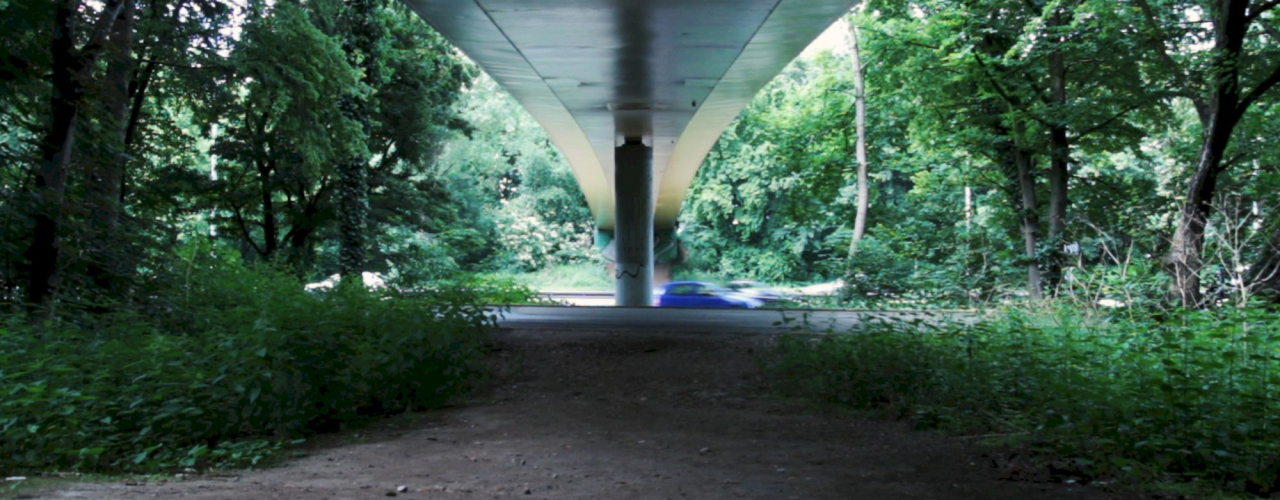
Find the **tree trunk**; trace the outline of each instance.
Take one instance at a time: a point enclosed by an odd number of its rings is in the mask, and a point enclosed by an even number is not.
[[[52,123],[42,143],[42,163],[36,174],[36,201],[32,244],[28,251],[30,266],[30,281],[27,291],[27,301],[32,306],[44,305],[58,285],[57,269],[62,244],[59,235],[66,184],[66,177],[75,135],[80,87],[77,83],[74,68],[73,44],[75,35],[74,20],[78,3],[73,0],[58,2],[52,46],[54,71],[52,75],[53,93],[51,103]]]
[[[857,27],[850,25],[849,31],[855,95],[856,123],[856,158],[858,163],[857,178],[858,187],[856,212],[853,233],[849,250],[850,258],[856,253],[858,245],[865,233],[867,213],[869,202],[868,170],[866,150],[865,90],[864,86]]]
[[[363,161],[349,161],[340,168],[338,194],[340,201],[339,214],[340,244],[339,263],[341,276],[345,282],[349,278],[358,282],[362,282],[361,274],[363,270],[366,243],[365,233],[367,226],[367,216],[369,207],[368,196],[367,170]]]
[[[111,125],[109,144],[110,156],[99,163],[90,189],[94,192],[93,207],[95,211],[94,219],[101,229],[115,228],[119,218],[119,186],[128,162],[127,142],[129,129],[130,100],[128,95],[133,71],[133,36],[134,0],[124,0],[125,6],[113,29],[109,47],[109,60],[102,99]]]
[[[260,188],[263,233],[264,241],[260,254],[264,260],[270,261],[274,256],[279,244],[274,204],[273,188],[271,179],[272,169],[270,165],[260,164],[258,168]]]
[[[59,0],[54,7],[55,17],[51,45],[52,66],[51,81],[53,90],[50,105],[50,127],[41,143],[42,162],[36,172],[33,238],[26,255],[30,265],[30,280],[27,290],[28,306],[35,310],[45,306],[57,287],[59,280],[58,271],[61,249],[60,233],[68,170],[74,145],[80,104],[86,79],[102,49],[102,44],[123,7],[119,1],[111,1],[104,5],[89,40],[81,50],[75,50],[76,20],[80,6],[79,0]]]
[[[308,218],[295,221],[296,226],[291,229],[288,236],[289,248],[288,260],[291,268],[295,274],[301,276],[309,269],[314,260],[314,250],[311,238],[315,230],[315,222]]]
[[[1171,294],[1178,303],[1187,308],[1198,307],[1202,301],[1199,272],[1202,266],[1201,257],[1208,218],[1212,212],[1211,202],[1215,192],[1218,177],[1221,172],[1222,160],[1232,132],[1238,120],[1234,110],[1223,110],[1217,98],[1210,102],[1210,123],[1201,146],[1195,172],[1189,183],[1188,190],[1180,209],[1178,224],[1172,239],[1167,265],[1173,278]]]
[[[1039,220],[1031,155],[1015,142],[1012,152],[1012,160],[1015,165],[1021,204],[1020,217],[1021,232],[1024,240],[1024,249],[1027,260],[1028,286],[1028,292],[1033,299],[1039,299],[1043,297],[1041,275],[1036,256],[1039,236]]]
[[[287,257],[289,265],[295,274],[302,276],[309,270],[314,262],[315,253],[313,236],[328,220],[327,214],[322,211],[319,205],[325,198],[324,193],[325,189],[322,182],[322,186],[309,200],[301,190],[296,200],[296,204],[289,204],[289,222],[290,228],[284,239],[288,242],[289,250]]]
[[[133,54],[134,0],[124,0],[125,5],[113,28],[107,52],[109,60],[102,93],[102,99],[111,129],[107,137],[107,149],[110,153],[97,161],[88,188],[92,213],[90,238],[88,274],[95,286],[104,291],[112,290],[118,278],[124,274],[125,266],[121,262],[126,254],[120,247],[123,240],[118,230],[121,197],[120,188],[129,159],[126,143],[130,105],[128,94],[133,68]]]
[[[152,61],[148,61],[138,73],[137,78],[131,82],[129,97],[132,102],[129,114],[124,141],[126,146],[131,146],[136,140],[138,128],[140,124],[146,95],[146,91],[154,75],[156,64]]]
[[[128,120],[125,129],[124,144],[126,151],[136,142],[146,96],[146,92],[153,78],[156,66],[154,62],[147,62],[145,66],[131,83],[131,88],[129,96],[131,103]],[[128,191],[128,170],[122,172],[119,182],[119,202],[123,207]]]
[[[1052,291],[1061,283],[1064,262],[1063,249],[1069,203],[1068,195],[1070,148],[1064,114],[1067,103],[1066,84],[1066,69],[1063,55],[1060,48],[1049,55],[1049,72],[1053,106],[1057,111],[1050,127],[1050,165],[1047,176],[1050,190],[1050,197],[1048,210],[1049,226],[1048,233],[1049,267],[1047,271],[1047,280]],[[1051,17],[1049,29],[1054,29],[1063,25],[1062,13],[1056,13]],[[1055,38],[1060,45],[1065,41],[1060,35]]]
[[[368,190],[368,158],[364,155],[356,155],[339,166],[338,208],[339,220],[339,268],[343,283],[363,283],[361,274],[364,266],[369,207]],[[374,19],[376,5],[373,0],[347,0],[347,13],[351,23],[348,43],[345,47],[353,66],[363,68],[363,81],[371,88],[375,87],[379,79],[375,50],[376,27]],[[366,139],[372,132],[367,96],[347,95],[344,110],[348,117],[360,123]]]
[[[1216,190],[1217,180],[1224,167],[1223,158],[1235,127],[1252,100],[1276,83],[1270,78],[1251,92],[1250,97],[1242,103],[1239,82],[1239,65],[1243,51],[1243,43],[1249,23],[1247,15],[1250,0],[1225,0],[1214,12],[1215,52],[1212,74],[1212,92],[1206,106],[1204,133],[1194,173],[1188,185],[1187,194],[1182,203],[1166,264],[1173,279],[1170,292],[1171,298],[1185,308],[1200,307],[1203,299],[1200,289],[1201,254],[1203,250],[1205,229],[1212,210],[1211,203]]]

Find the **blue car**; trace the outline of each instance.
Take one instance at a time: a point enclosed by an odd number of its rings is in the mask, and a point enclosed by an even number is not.
[[[666,283],[663,287],[658,302],[659,307],[721,308],[758,308],[764,303],[759,300],[728,290],[711,283],[688,281]]]

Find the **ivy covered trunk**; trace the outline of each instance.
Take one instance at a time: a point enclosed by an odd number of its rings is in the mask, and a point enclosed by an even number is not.
[[[339,222],[340,242],[340,272],[344,282],[349,282],[348,278],[360,283],[364,263],[365,237],[369,207],[366,165],[361,161],[350,161],[340,166],[338,195],[340,199]]]
[[[368,152],[362,148],[351,153],[351,157],[338,167],[339,227],[339,271],[344,283],[362,283],[361,274],[365,265],[366,235],[369,215]],[[376,0],[348,0],[345,11],[350,32],[344,46],[350,65],[361,69],[361,81],[367,88],[371,88],[378,83],[378,64],[375,53],[377,27],[374,23],[374,12],[377,7]],[[364,137],[369,137],[372,128],[371,123],[370,96],[354,92],[343,97],[343,113],[361,127]]]

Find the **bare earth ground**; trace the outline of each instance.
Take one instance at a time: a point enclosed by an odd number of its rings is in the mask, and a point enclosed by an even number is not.
[[[326,437],[330,444],[312,448],[305,456],[266,470],[156,483],[83,483],[32,494],[32,498],[181,499],[372,499],[396,496],[417,499],[546,498],[569,499],[1118,499],[1093,487],[1062,483],[1011,481],[1006,467],[996,468],[982,450],[958,440],[908,429],[902,425],[816,411],[801,404],[771,398],[757,360],[775,337],[762,335],[514,331],[498,334],[496,358],[503,367],[494,389],[459,407],[390,419],[365,430]]]

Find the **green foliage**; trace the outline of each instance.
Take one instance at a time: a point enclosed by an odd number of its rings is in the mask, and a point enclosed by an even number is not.
[[[505,269],[522,273],[560,265],[600,261],[598,251],[593,248],[594,226],[590,211],[569,166],[544,131],[520,105],[487,76],[480,76],[459,103],[459,115],[471,125],[467,132],[446,144],[438,162],[450,196],[459,206],[459,211],[488,251],[484,261],[467,267],[472,270]]]
[[[167,291],[170,307],[148,313],[117,313],[79,322],[53,321],[32,325],[11,317],[0,328],[0,451],[0,468],[7,470],[55,469],[133,471],[254,464],[291,438],[339,428],[376,415],[437,407],[484,374],[478,363],[485,334],[495,321],[479,304],[528,296],[528,291],[502,284],[480,283],[473,286],[441,286],[428,293],[408,295],[346,287],[322,294],[306,293],[298,279],[261,267],[244,267],[196,250],[187,254],[182,282]]]
[[[1081,302],[1081,282],[1112,275],[1108,288],[1135,301],[1157,302],[1165,296],[1151,272],[1159,270],[1204,134],[1196,108],[1180,85],[1208,89],[1199,82],[1177,82],[1155,47],[1168,46],[1175,63],[1198,74],[1210,68],[1211,49],[1213,37],[1205,3],[1190,1],[1151,1],[1155,17],[1150,23],[1139,2],[1045,2],[923,0],[908,2],[871,2],[848,17],[860,29],[867,102],[868,154],[871,175],[868,244],[860,256],[847,254],[855,205],[851,63],[840,49],[798,59],[761,92],[722,136],[697,174],[681,214],[681,237],[689,253],[684,272],[779,282],[846,280],[845,304],[878,308],[907,300],[954,306],[1028,297],[1028,267],[1054,271],[1045,293]],[[1280,289],[1280,280],[1260,284],[1275,261],[1280,235],[1268,214],[1275,210],[1275,148],[1265,147],[1277,124],[1273,93],[1264,94],[1244,119],[1227,155],[1240,175],[1222,177],[1206,239],[1202,276],[1208,288]],[[1062,228],[1049,239],[1051,130],[1065,130],[1069,145]],[[1277,54],[1274,41],[1251,27],[1245,82],[1258,82]],[[1025,193],[1010,158],[1015,149],[1025,157],[1031,188]],[[1058,56],[1067,68],[1060,101],[1055,96],[1051,60]],[[1035,214],[1033,251],[1027,251],[1021,226],[1026,215]],[[1275,10],[1259,13],[1259,27],[1275,24]],[[1120,276],[1141,276],[1135,284],[1116,283]],[[1025,194],[1039,200],[1023,210]]]
[[[848,62],[828,54],[813,61],[798,61],[766,87],[721,137],[698,171],[681,214],[681,238],[689,250],[688,268],[735,277],[777,282],[818,280],[828,273],[824,266],[848,241],[847,229],[840,244],[840,228],[853,220],[851,199],[841,194],[852,172],[852,99],[841,92],[851,85],[843,80]]]
[[[475,71],[443,38],[399,2],[370,0],[360,23],[350,23],[349,2],[330,0],[303,2],[184,0],[136,3],[127,112],[128,136],[122,161],[114,148],[119,123],[102,104],[110,90],[101,67],[86,76],[86,93],[68,177],[58,298],[79,308],[91,303],[107,309],[123,301],[147,302],[157,261],[173,255],[177,242],[195,235],[214,235],[237,246],[245,259],[283,264],[294,274],[305,277],[327,276],[336,270],[337,168],[355,156],[367,160],[370,212],[367,228],[369,271],[390,272],[420,256],[423,241],[443,245],[460,268],[486,258],[466,232],[468,219],[432,168],[444,143],[465,126],[454,106]],[[24,0],[4,4],[0,42],[0,198],[0,295],[11,301],[26,285],[25,253],[30,245],[32,174],[40,164],[39,142],[49,125],[50,55],[54,3]],[[118,238],[87,238],[98,233],[89,200],[99,165],[124,162]],[[127,255],[106,291],[86,275],[97,255]],[[80,26],[89,28],[102,3],[83,5]],[[353,99],[363,104],[363,120],[352,119],[343,106]],[[416,274],[437,275],[449,265],[437,263]],[[415,242],[382,244],[407,234],[422,235]]]
[[[374,2],[369,13],[350,14],[337,2],[318,2],[305,5],[250,6],[266,13],[247,23],[227,60],[227,88],[214,103],[193,106],[213,143],[210,152],[217,155],[216,175],[210,171],[212,188],[193,192],[221,236],[239,242],[248,258],[288,262],[296,274],[327,274],[338,267],[334,248],[317,244],[337,235],[340,196],[363,198],[360,191],[340,190],[343,168],[356,161],[364,166],[369,221],[361,225],[373,240],[419,232],[439,235],[458,221],[457,204],[431,170],[435,155],[452,132],[463,127],[452,109],[472,71],[441,38],[412,13],[396,5]],[[409,257],[394,254],[399,249],[414,251],[416,246],[376,245],[369,250],[370,270],[387,270],[395,261],[404,262]],[[360,46],[359,54],[347,54],[351,46]],[[349,23],[352,14],[367,22]],[[353,115],[353,105],[363,110]]]
[[[784,380],[785,390],[857,408],[882,410],[892,417],[910,419],[920,426],[967,434],[1008,436],[1048,457],[1067,458],[1075,475],[1087,480],[1120,477],[1133,481],[1184,480],[1230,491],[1261,493],[1276,491],[1280,478],[1280,404],[1272,396],[1280,379],[1280,315],[1259,309],[1235,309],[1212,312],[1179,313],[1159,320],[1141,314],[1124,317],[1089,316],[1066,308],[1055,315],[1012,311],[969,324],[946,322],[873,322],[846,334],[786,338],[772,367]]]
[[[604,264],[595,262],[566,264],[544,267],[536,271],[514,274],[505,271],[492,273],[495,276],[508,276],[522,284],[544,290],[611,290],[615,285],[614,279],[606,272]]]

